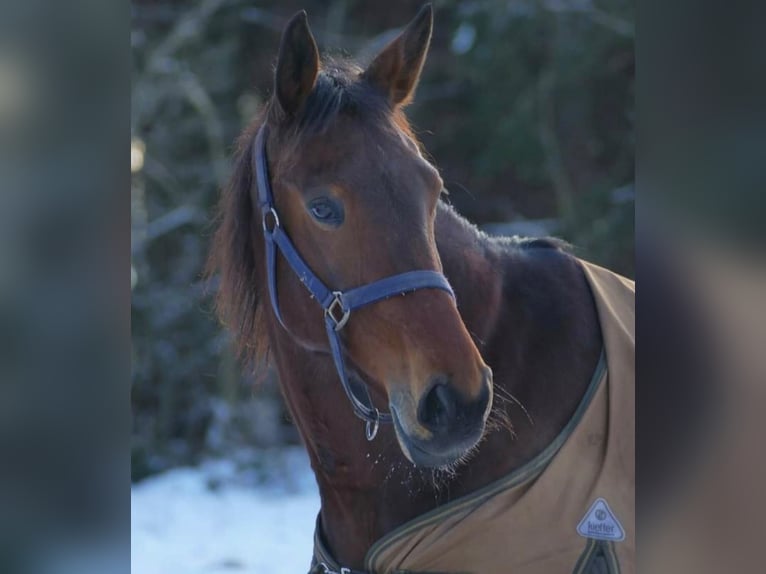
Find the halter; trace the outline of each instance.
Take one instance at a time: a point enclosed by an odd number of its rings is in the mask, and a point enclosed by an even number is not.
[[[325,326],[334,363],[344,390],[351,403],[355,415],[366,422],[366,436],[369,441],[374,439],[381,423],[392,423],[391,414],[379,411],[373,404],[366,385],[350,381],[346,372],[339,334],[350,318],[352,311],[387,298],[426,288],[440,289],[455,297],[452,289],[444,275],[435,271],[423,270],[411,271],[395,275],[344,291],[332,290],[325,285],[301,257],[281,224],[274,202],[270,182],[266,149],[268,127],[264,124],[258,132],[253,152],[257,182],[257,201],[261,213],[265,244],[269,294],[273,310],[281,325],[286,328],[280,309],[277,290],[276,253],[278,249],[295,274],[324,311]]]

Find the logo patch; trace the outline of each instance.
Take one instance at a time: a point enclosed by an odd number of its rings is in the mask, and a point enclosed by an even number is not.
[[[621,541],[625,539],[625,532],[622,526],[606,502],[603,498],[598,498],[592,505],[583,518],[577,527],[577,532],[584,537],[602,540]]]

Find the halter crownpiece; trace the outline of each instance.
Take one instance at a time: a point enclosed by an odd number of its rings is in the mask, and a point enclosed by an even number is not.
[[[366,436],[369,441],[374,439],[381,423],[391,423],[392,418],[390,413],[381,412],[374,406],[366,385],[350,381],[346,372],[339,333],[348,322],[354,310],[390,297],[426,288],[439,289],[447,292],[454,299],[455,295],[446,277],[439,272],[427,270],[411,271],[391,276],[346,291],[330,290],[310,268],[300,255],[285,231],[276,209],[271,188],[266,150],[268,127],[264,124],[258,132],[253,150],[257,187],[257,203],[260,209],[265,243],[269,295],[274,312],[281,325],[286,328],[280,309],[277,288],[276,261],[277,249],[308,291],[324,310],[325,325],[333,360],[343,388],[357,417],[366,422]]]

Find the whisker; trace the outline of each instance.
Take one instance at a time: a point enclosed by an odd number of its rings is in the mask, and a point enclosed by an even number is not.
[[[514,403],[520,408],[533,427],[535,424],[532,417],[524,405],[512,394],[506,389],[500,386],[494,385],[495,396],[500,396],[503,400]]]

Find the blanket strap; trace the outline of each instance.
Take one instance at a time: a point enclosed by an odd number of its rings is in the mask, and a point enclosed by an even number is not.
[[[313,555],[309,574],[372,574],[366,571],[362,571],[340,566],[329,551],[321,536],[321,515],[317,515],[314,537],[314,544]]]

